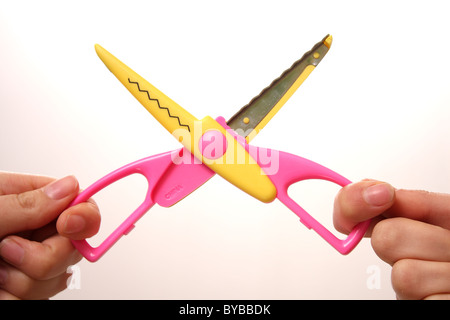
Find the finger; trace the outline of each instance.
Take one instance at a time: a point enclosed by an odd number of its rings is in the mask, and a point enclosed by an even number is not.
[[[8,234],[16,233],[21,231],[40,228],[56,218],[69,204],[73,200],[77,194],[79,189],[77,179],[71,175],[62,179],[58,180],[38,189],[17,194],[13,194],[0,196],[0,221],[3,221],[0,225],[0,239]]]
[[[71,275],[65,272],[50,279],[44,280],[37,280],[30,277],[14,267],[0,261],[0,268],[6,275],[0,285],[0,297],[2,289],[5,293],[6,298],[33,299],[46,299],[53,296],[67,287],[67,280]]]
[[[396,262],[404,258],[423,260],[450,262],[450,231],[441,227],[410,219],[398,217],[384,220],[378,223],[374,228],[371,239],[374,250],[381,259],[392,265]]]
[[[393,288],[399,299],[422,299],[437,294],[450,292],[450,280],[448,276],[450,273],[450,263],[409,259],[403,259],[395,263],[392,269],[391,279]]]
[[[99,209],[95,202],[91,198],[90,200],[69,208],[60,215],[57,222],[57,229],[60,235],[67,237],[73,240],[82,240],[91,237],[97,233],[100,227],[100,223],[101,219]]]
[[[19,298],[15,296],[4,290],[0,289],[0,300],[20,300]]]
[[[335,227],[338,231],[345,233],[349,233],[357,223],[373,218],[381,214],[393,205],[395,196],[395,189],[390,185],[383,182],[372,180],[363,180],[363,181],[351,184],[344,187],[340,190],[335,199],[333,219]]]
[[[0,195],[17,194],[41,188],[47,185],[56,180],[56,179],[50,177],[44,176],[26,174],[5,172],[0,172]]]
[[[58,235],[47,239],[41,243],[25,239],[15,236],[10,236],[4,239],[0,244],[0,255],[2,259],[22,272],[32,278],[38,280],[46,280],[65,272],[68,266],[72,265],[81,260],[81,256],[71,244],[70,240]]]
[[[425,300],[450,300],[450,293],[443,293],[439,294],[434,294],[427,297],[423,299]]]
[[[384,215],[388,217],[404,217],[425,222],[443,227],[443,228],[450,229],[450,194],[435,193],[431,192],[416,190],[396,190],[396,200],[394,205]]]

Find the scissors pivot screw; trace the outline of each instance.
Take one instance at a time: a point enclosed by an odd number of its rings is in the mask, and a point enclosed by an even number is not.
[[[226,138],[220,131],[212,129],[205,132],[199,141],[199,148],[203,156],[208,159],[214,160],[219,158],[223,156],[227,149],[227,142]]]

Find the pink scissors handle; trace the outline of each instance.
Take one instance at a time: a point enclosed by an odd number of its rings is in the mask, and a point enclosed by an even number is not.
[[[151,195],[151,191],[157,182],[167,169],[171,162],[170,152],[161,154],[146,158],[129,164],[112,172],[96,182],[79,194],[70,205],[71,206],[87,201],[91,197],[98,192],[116,181],[132,174],[138,173],[143,175],[147,178],[149,187],[144,201],[122,224],[97,247],[93,247],[85,240],[73,240],[72,242],[76,249],[88,260],[92,262],[97,261],[113,244],[117,242],[120,237],[129,233],[134,226],[134,223],[154,205]]]
[[[164,207],[169,207],[182,199],[203,184],[215,174],[214,172],[204,165],[200,165],[195,161],[193,156],[185,149],[180,149],[152,156],[133,162],[114,171],[97,181],[78,195],[70,205],[71,206],[87,201],[91,197],[114,182],[133,174],[141,174],[146,177],[148,184],[148,190],[144,202],[123,222],[97,247],[93,247],[85,240],[76,240],[72,241],[75,248],[88,260],[92,262],[96,261],[120,239],[123,235],[127,235],[134,227],[135,223],[156,203]],[[181,153],[184,153],[184,163],[176,163]]]
[[[97,247],[93,247],[85,240],[72,241],[73,244],[86,259],[92,262],[96,261],[124,235],[128,234],[133,228],[135,223],[156,203],[164,207],[169,207],[187,196],[212,177],[216,173],[197,160],[185,149],[180,149],[145,158],[129,164],[112,172],[96,182],[79,194],[70,205],[71,206],[84,202],[103,189],[116,181],[133,174],[141,174],[145,176],[148,182],[148,190],[144,202],[110,235]],[[349,180],[325,167],[306,159],[284,152],[250,146],[242,138],[237,141],[243,144],[273,182],[277,190],[277,198],[296,214],[307,227],[314,230],[338,251],[343,254],[348,254],[360,241],[368,228],[370,221],[365,221],[355,226],[351,233],[343,240],[338,238],[310,215],[287,195],[287,191],[290,185],[301,180],[316,179],[328,180],[342,186],[349,184]],[[270,153],[276,154],[278,167],[272,172],[273,168],[269,169],[259,155],[266,155]],[[219,117],[218,122],[237,138],[237,134],[228,127],[223,118]],[[177,163],[179,159],[184,159],[185,162]],[[184,154],[184,158],[180,158],[180,154]]]
[[[369,226],[370,220],[365,221],[358,224],[354,228],[346,238],[342,240],[338,238],[314,218],[294,201],[290,198],[287,191],[290,185],[299,181],[313,179],[319,179],[333,182],[343,187],[351,183],[348,179],[325,167],[304,158],[283,152],[279,152],[279,169],[276,174],[269,176],[272,181],[275,185],[277,189],[277,198],[296,214],[304,225],[310,229],[314,230],[338,251],[342,254],[347,254],[353,250],[363,237]]]
[[[351,181],[331,170],[310,160],[284,152],[257,147],[247,144],[245,140],[234,132],[227,124],[222,116],[215,119],[240,143],[245,146],[246,149],[250,154],[258,163],[262,169],[269,177],[274,184],[277,190],[277,198],[296,214],[307,228],[314,230],[338,251],[342,254],[347,254],[352,251],[361,240],[366,232],[370,224],[370,220],[365,221],[357,224],[346,238],[342,240],[338,238],[294,201],[289,196],[287,192],[289,187],[293,184],[302,180],[317,179],[333,182],[343,187],[351,183]],[[270,166],[263,157],[270,155]],[[276,164],[274,169],[274,163]]]

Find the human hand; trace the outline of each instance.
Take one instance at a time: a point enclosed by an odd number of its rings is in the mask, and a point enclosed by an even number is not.
[[[71,244],[70,239],[79,240],[92,236],[97,232],[100,224],[100,216],[98,208],[92,200],[66,209],[79,192],[79,185],[75,177],[70,176],[57,180],[49,177],[0,172],[0,299],[46,299],[65,289],[68,277],[67,268],[80,260],[81,256]]]
[[[341,189],[335,199],[334,212],[334,224],[337,230],[347,234],[359,222],[373,218],[372,223],[366,235],[371,237],[371,243],[374,250],[379,257],[392,266],[391,282],[398,299],[450,299],[450,195],[419,191],[395,189],[389,184],[373,180],[365,180],[349,185]]]

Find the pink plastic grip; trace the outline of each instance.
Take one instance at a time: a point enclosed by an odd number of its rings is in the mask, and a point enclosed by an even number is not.
[[[96,182],[79,194],[71,204],[70,207],[86,201],[91,197],[98,192],[118,180],[135,173],[144,175],[147,179],[149,187],[144,202],[110,235],[97,247],[93,247],[85,240],[73,240],[72,242],[76,249],[88,260],[92,262],[96,261],[112,246],[119,240],[122,235],[126,235],[134,227],[134,223],[146,213],[154,204],[151,195],[151,191],[160,178],[171,163],[171,151],[165,153],[142,159],[127,165],[112,172]]]
[[[109,185],[123,178],[136,173],[144,175],[148,182],[148,190],[144,202],[110,235],[97,247],[93,247],[85,240],[72,241],[73,244],[86,259],[92,262],[96,261],[124,235],[128,234],[138,220],[156,203],[165,207],[169,207],[194,191],[212,177],[215,173],[196,159],[185,148],[145,158],[129,164],[112,172],[96,182],[78,195],[70,205],[71,206],[87,201],[91,197]],[[245,143],[245,139],[238,136],[226,124],[225,119],[219,116],[216,120],[236,138],[238,142],[245,146],[252,156],[269,176],[277,189],[277,198],[293,211],[308,228],[312,228],[338,251],[343,254],[347,254],[357,245],[364,235],[371,221],[362,222],[355,227],[345,240],[340,240],[310,215],[287,195],[287,191],[290,185],[301,180],[314,179],[321,179],[330,181],[345,187],[350,181],[338,174],[314,162],[288,153],[251,146]],[[278,169],[272,173],[258,155],[276,153],[278,157]],[[180,159],[179,154],[185,154]],[[181,159],[182,163],[175,163]]]
[[[342,254],[347,254],[352,251],[361,240],[369,227],[370,220],[362,222],[355,226],[348,236],[342,240],[338,238],[289,197],[288,192],[289,186],[296,182],[311,179],[319,179],[333,182],[343,187],[351,182],[346,178],[327,168],[304,158],[283,152],[279,152],[279,164],[280,168],[276,174],[269,176],[272,181],[275,185],[277,189],[277,198],[296,214],[304,225],[310,229],[314,230],[338,251]]]
[[[89,261],[95,262],[109,250],[122,236],[127,234],[134,228],[134,224],[156,203],[164,207],[168,207],[176,203],[191,193],[211,178],[215,173],[195,159],[185,148],[148,157],[129,164],[112,172],[96,182],[79,194],[70,205],[71,206],[87,201],[91,197],[100,191],[116,181],[136,173],[144,175],[148,182],[148,190],[144,202],[115,230],[97,247],[93,247],[85,240],[71,241],[77,250]],[[184,154],[184,156],[180,158],[180,154]]]
[[[291,154],[279,151],[257,147],[247,144],[244,138],[237,135],[227,124],[223,116],[216,119],[240,144],[242,144],[269,177],[274,184],[277,190],[277,198],[299,217],[301,222],[307,227],[314,230],[341,254],[347,254],[352,251],[361,240],[366,232],[370,224],[370,220],[365,221],[357,224],[347,237],[342,240],[338,238],[289,197],[287,192],[289,187],[296,182],[304,180],[315,179],[326,180],[337,184],[343,187],[351,183],[351,181],[331,170],[310,160]],[[275,169],[272,162],[269,167],[262,158],[261,155],[270,155],[270,158],[277,159]]]

